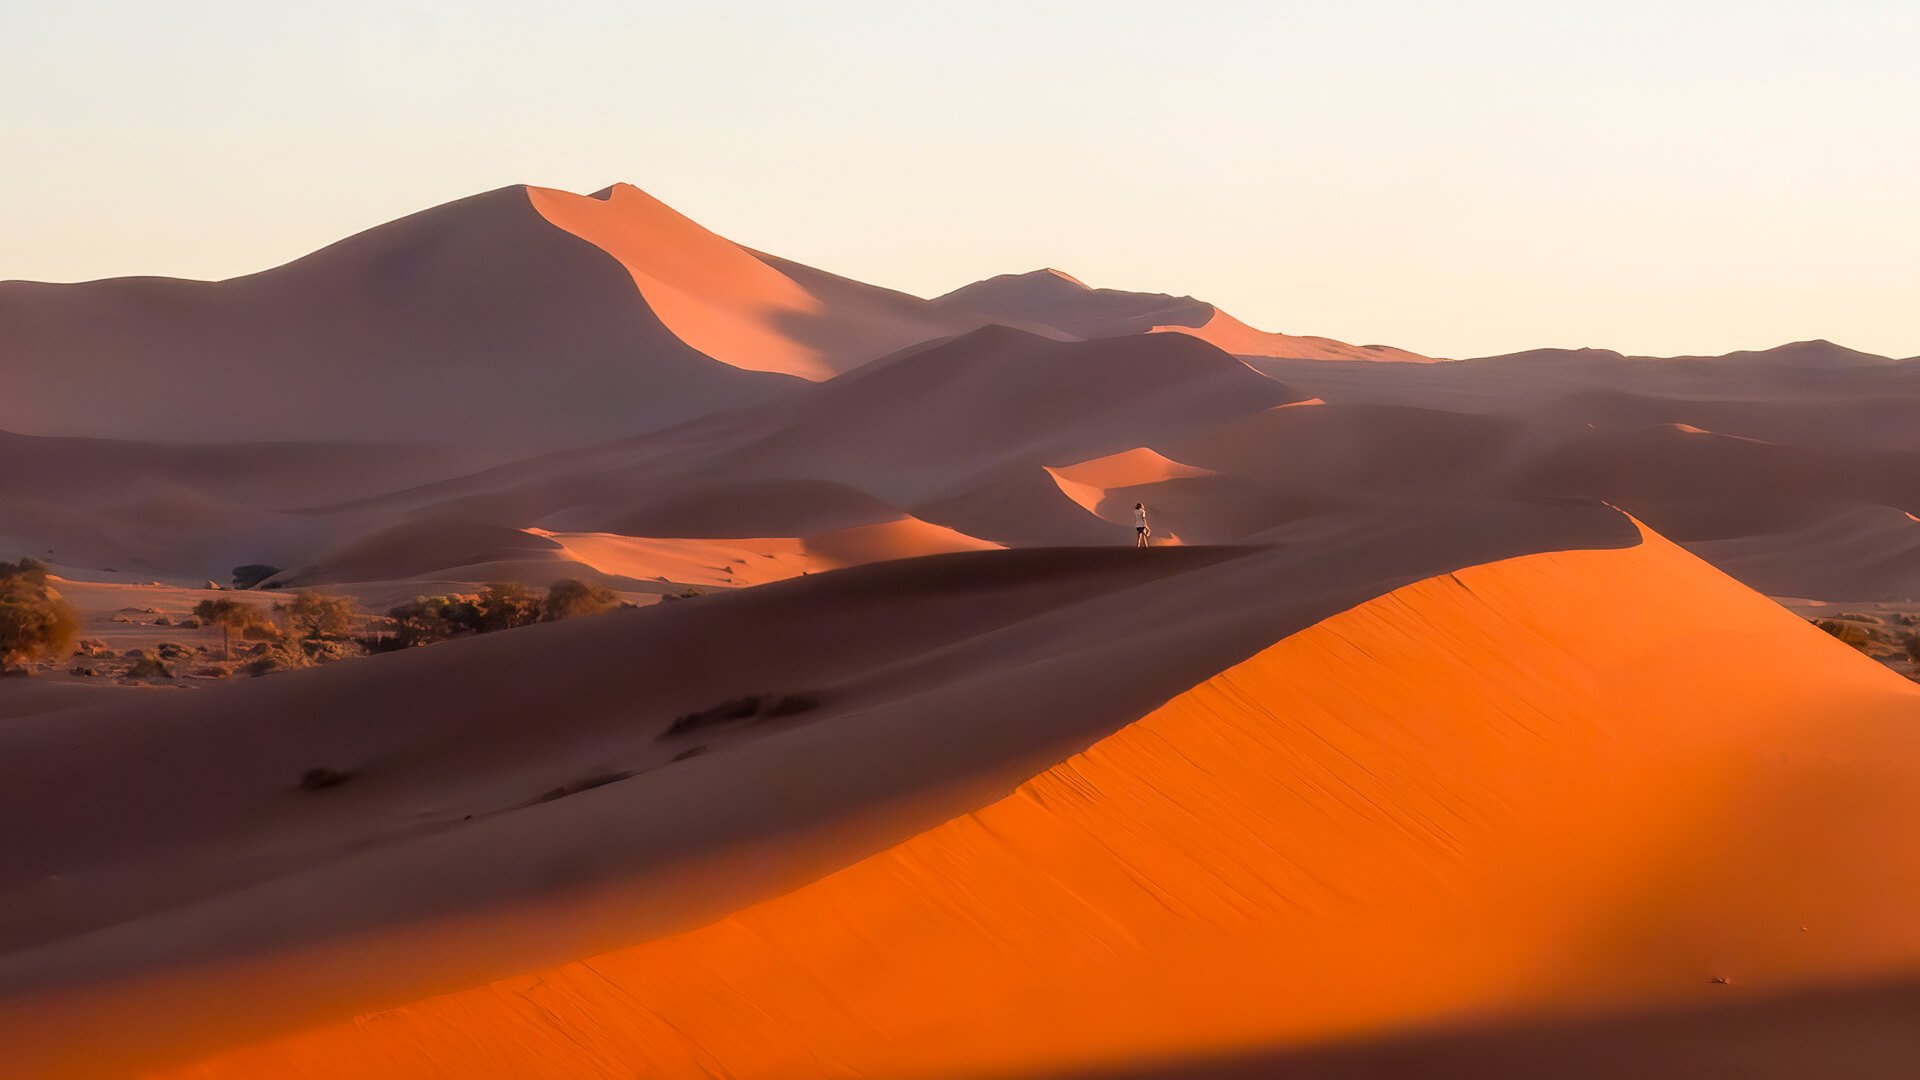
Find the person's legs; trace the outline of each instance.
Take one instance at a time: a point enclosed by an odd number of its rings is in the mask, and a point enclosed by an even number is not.
[[[1136,528],[1136,548],[1144,548],[1149,546],[1148,534],[1145,529]]]

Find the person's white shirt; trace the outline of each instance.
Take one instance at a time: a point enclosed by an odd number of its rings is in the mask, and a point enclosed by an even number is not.
[[[1147,515],[1144,507],[1136,507],[1135,512],[1135,518],[1136,528],[1145,528],[1147,525]]]

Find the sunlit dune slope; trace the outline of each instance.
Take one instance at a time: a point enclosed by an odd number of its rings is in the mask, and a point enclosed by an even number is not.
[[[1164,483],[1171,480],[1211,477],[1217,475],[1210,470],[1182,464],[1146,447],[1138,447],[1131,450],[1059,468],[1049,467],[1045,470],[1063,494],[1090,513],[1130,527],[1133,523],[1130,504],[1113,498],[1117,491]],[[1159,541],[1164,543],[1174,538],[1162,529]]]
[[[1883,841],[1920,828],[1920,692],[1656,536],[1631,549],[1531,555],[1418,582],[1290,636],[984,808],[789,894],[696,930],[207,1060],[178,1076],[1044,1075],[1138,1058],[1293,1044],[1453,1017],[1684,1000],[1920,968],[1920,854]],[[1718,611],[1732,629],[1716,637],[1694,632],[1700,610]]]
[[[781,373],[820,380],[913,343],[969,330],[986,321],[982,317],[936,308],[924,301],[758,255],[716,235],[630,184],[622,183],[588,197],[536,186],[527,190],[534,206],[551,223],[606,251],[627,269],[650,310],[681,340],[707,356],[739,368]]]

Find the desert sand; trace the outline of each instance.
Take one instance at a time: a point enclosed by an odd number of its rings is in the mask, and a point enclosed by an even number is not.
[[[1492,1075],[1802,1076],[1920,1069],[1906,1017],[1918,979],[1920,666],[1904,642],[1920,629],[1920,365],[1814,341],[1719,357],[1641,357],[1572,348],[1463,360],[1258,331],[1196,298],[1095,288],[1057,270],[997,276],[928,300],[820,271],[717,235],[628,184],[587,195],[515,185],[381,225],[282,267],[227,281],[0,282],[0,560],[36,557],[79,614],[79,653],[24,659],[0,685],[0,818],[32,826],[0,831],[0,1073],[9,1077],[974,1076]],[[380,651],[400,604],[573,579],[610,590],[609,611]],[[291,657],[254,679],[190,610],[231,598],[276,622],[246,654]],[[345,600],[354,629],[300,644],[284,607],[302,589]],[[168,658],[168,675],[126,678],[134,652]],[[1136,501],[1165,547],[1132,550]]]
[[[1920,825],[1912,781],[1920,765],[1920,692],[1654,535],[1630,549],[1523,556],[1420,581],[1286,637],[980,809],[793,892],[688,932],[213,1058],[181,1075],[458,1075],[493,1069],[530,1077],[638,1069],[663,1075],[1050,1075],[1154,1058],[1172,1061],[1438,1022],[1633,1004],[1678,1004],[1896,974],[1920,961],[1900,893],[1920,879],[1875,837]],[[1731,609],[1742,630],[1683,650],[1637,629],[1707,607]]]

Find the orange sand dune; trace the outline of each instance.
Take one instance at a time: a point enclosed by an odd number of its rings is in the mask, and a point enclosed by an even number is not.
[[[859,565],[865,563],[951,552],[1002,549],[1004,545],[978,539],[952,529],[909,516],[896,521],[817,534],[806,538],[804,544],[807,553],[826,567]]]
[[[706,539],[651,538],[602,533],[559,533],[530,528],[527,532],[558,543],[565,558],[600,574],[636,580],[659,579],[684,584],[726,587],[757,585],[801,575],[874,562],[948,552],[997,549],[1004,547],[905,515],[898,520],[818,533],[802,538]]]
[[[1051,1075],[1138,1060],[1295,1045],[1455,1018],[1699,1000],[1920,970],[1920,854],[1884,840],[1920,829],[1920,691],[1650,533],[1637,548],[1525,556],[1418,582],[1284,639],[984,808],[794,892],[689,932],[209,1059],[170,1076],[811,1076]],[[1692,632],[1702,609],[1729,617],[1722,637]]]
[[[1108,521],[1132,526],[1131,503],[1114,497],[1119,490],[1164,483],[1171,480],[1217,476],[1213,471],[1182,464],[1145,447],[1138,448],[1060,468],[1047,467],[1046,471],[1067,497],[1091,513]],[[1178,536],[1162,528],[1156,531],[1156,543],[1182,543]],[[1151,509],[1159,509],[1157,499]]]
[[[821,380],[911,344],[972,329],[987,320],[932,307],[929,303],[804,268],[807,286],[768,260],[708,231],[632,185],[622,183],[589,197],[538,187],[527,189],[534,206],[548,221],[613,255],[629,272],[649,308],[679,338],[703,354],[736,367]]]
[[[0,816],[32,817],[37,828],[0,833],[0,1039],[19,1075],[116,1076],[604,951],[693,926],[832,871],[981,805],[1278,638],[1404,583],[1453,568],[1531,551],[1633,542],[1631,522],[1596,503],[1448,509],[1380,518],[1289,547],[974,551],[884,563],[318,668],[0,725]],[[819,691],[819,710],[667,736],[672,718],[746,692]],[[360,770],[360,779],[315,796],[295,783],[314,764]],[[549,803],[540,793],[609,771],[633,776]],[[1052,497],[1085,516],[1034,468]],[[120,812],[98,814],[102,790]]]

